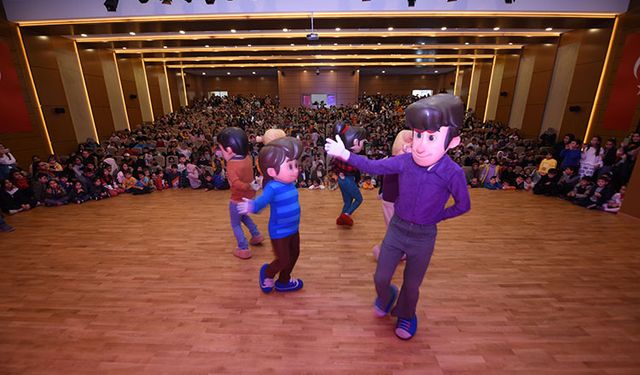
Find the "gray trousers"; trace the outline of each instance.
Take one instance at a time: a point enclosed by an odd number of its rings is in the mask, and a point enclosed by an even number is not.
[[[403,254],[407,255],[401,291],[396,305],[391,314],[401,318],[410,319],[414,317],[419,296],[419,288],[425,276],[434,248],[437,231],[436,225],[420,225],[405,221],[394,215],[390,222],[382,244],[374,279],[377,295],[383,306],[389,303],[391,298],[390,287],[392,278]]]

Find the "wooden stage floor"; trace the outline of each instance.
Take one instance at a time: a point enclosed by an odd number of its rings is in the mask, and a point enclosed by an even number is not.
[[[306,289],[295,294],[262,295],[257,284],[258,268],[271,259],[270,243],[255,249],[253,259],[244,262],[232,256],[233,241],[228,222],[228,192],[170,191],[57,208],[42,208],[8,218],[17,231],[0,235],[0,374],[523,374],[640,374],[640,222],[629,217],[590,211],[553,199],[516,192],[473,191],[471,213],[440,225],[435,254],[421,290],[418,333],[412,341],[402,342],[393,335],[393,321],[375,319],[370,312],[374,293],[372,278],[375,265],[370,248],[385,235],[380,205],[373,192],[367,192],[353,229],[336,228],[335,219],[341,205],[339,192],[302,191],[302,253],[294,275],[303,278]],[[266,233],[266,212],[255,219]]]

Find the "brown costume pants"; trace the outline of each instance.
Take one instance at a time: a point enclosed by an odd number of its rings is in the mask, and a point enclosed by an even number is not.
[[[270,263],[265,272],[265,276],[269,278],[274,278],[276,274],[279,274],[278,282],[282,283],[288,283],[290,279],[291,273],[298,259],[300,250],[300,240],[299,231],[294,234],[283,238],[271,240],[272,245],[275,256],[275,260]]]

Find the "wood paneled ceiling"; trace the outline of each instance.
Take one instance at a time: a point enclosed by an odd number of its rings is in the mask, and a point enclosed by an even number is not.
[[[467,65],[478,59],[490,59],[496,54],[517,54],[523,46],[530,44],[555,43],[563,32],[576,29],[605,29],[613,27],[612,15],[576,14],[512,14],[508,17],[485,14],[454,14],[434,16],[420,13],[408,15],[346,13],[314,16],[314,31],[320,36],[318,41],[309,41],[306,36],[311,32],[311,20],[308,14],[209,16],[179,20],[172,17],[138,20],[115,19],[97,22],[81,20],[47,24],[25,22],[21,25],[24,35],[62,36],[76,40],[80,49],[112,49],[120,58],[143,57],[146,64],[166,64],[170,68],[188,68],[190,73],[200,69],[242,69],[298,66],[311,68],[320,67],[342,66],[354,68],[395,66],[428,68],[441,67],[443,71],[461,65]]]

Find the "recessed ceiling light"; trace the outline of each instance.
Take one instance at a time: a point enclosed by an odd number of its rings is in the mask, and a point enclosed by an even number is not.
[[[202,72],[202,75],[206,75],[206,72]]]
[[[435,70],[434,73],[438,73],[438,70]]]
[[[183,30],[179,30],[180,35],[181,34],[185,34],[186,32]]]
[[[251,44],[247,44],[248,47],[251,47],[253,45]]]
[[[88,37],[88,35],[84,33],[83,34],[82,32],[81,37]]]
[[[335,46],[336,46],[339,44],[337,43],[332,44]]]
[[[205,48],[209,48],[210,47],[207,43],[207,45],[205,45]]]
[[[507,43],[510,45],[513,45],[513,43],[511,42]]]
[[[293,43],[291,43],[290,46],[295,46],[295,44]]]
[[[465,42],[465,45],[469,45],[470,43],[469,42]]]
[[[126,50],[128,48],[126,47],[122,47],[123,50]]]
[[[254,75],[257,73],[254,71],[251,73]]]
[[[379,46],[382,44],[379,42],[376,44]]]
[[[388,27],[387,29],[388,31],[392,31],[395,29],[392,27]]]
[[[231,34],[232,33],[236,33],[236,29],[230,29]]]
[[[554,29],[552,27],[549,27],[545,28],[545,31],[551,31]]]
[[[282,30],[283,32],[287,32],[290,30],[287,28],[283,28]]]
[[[341,28],[340,27],[336,27],[335,30],[336,31],[341,31]]]
[[[420,45],[425,45],[425,42],[420,42]]]
[[[494,27],[493,30],[496,31],[500,30],[500,27]]]
[[[230,75],[231,73],[232,72],[227,72],[227,75]]]
[[[384,70],[382,70],[381,73],[384,74],[387,72]]]
[[[441,28],[442,32],[443,31],[447,30],[447,28],[448,27],[444,26],[442,27]]]
[[[165,46],[162,47],[165,49],[169,48],[165,45]]]
[[[130,34],[128,35],[135,36],[136,34],[136,33],[132,31],[128,33]]]

